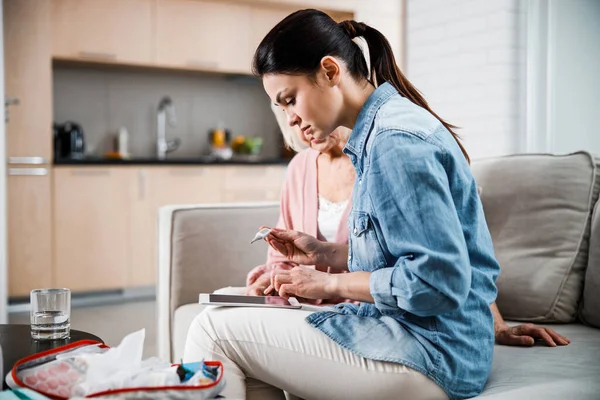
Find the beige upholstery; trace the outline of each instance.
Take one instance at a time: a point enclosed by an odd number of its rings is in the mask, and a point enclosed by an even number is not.
[[[230,204],[162,207],[159,213],[159,256],[157,300],[158,314],[158,350],[160,358],[172,360],[172,326],[174,311],[181,305],[198,302],[198,293],[209,293],[227,286],[244,286],[246,275],[252,267],[266,262],[267,248],[263,241],[250,245],[250,241],[261,225],[276,225],[279,212],[279,203],[255,203],[253,204]]]
[[[484,207],[502,269],[499,282],[501,308],[514,315],[529,315],[560,319],[572,319],[579,299],[585,285],[584,302],[579,314],[589,324],[600,324],[600,206],[596,206],[593,231],[590,238],[590,212],[598,187],[591,183],[594,168],[591,156],[581,153],[566,157],[542,156],[517,156],[478,161],[473,167],[477,182],[482,188]],[[242,284],[246,271],[266,258],[266,247],[264,243],[249,246],[248,242],[260,224],[276,223],[278,204],[266,206],[245,207],[234,205],[229,208],[188,206],[163,208],[160,215],[159,316],[159,354],[161,358],[174,360],[181,357],[188,327],[193,319],[203,308],[197,304],[199,292],[211,292],[222,287]],[[569,347],[551,348],[540,345],[527,349],[503,346],[495,346],[493,369],[485,390],[478,398],[505,400],[518,398],[563,399],[596,399],[600,390],[600,330],[576,323],[552,325],[555,330],[573,340]],[[208,238],[211,226],[221,227],[218,238]],[[523,302],[523,314],[519,314],[519,302]],[[548,301],[554,295],[555,302]],[[586,276],[585,265],[589,265]]]
[[[600,328],[600,200],[595,207],[592,220],[592,229],[590,243],[590,250],[585,280],[582,303],[582,307],[580,311],[580,317],[585,323],[595,327]]]
[[[487,159],[474,163],[473,172],[478,184],[482,187],[482,200],[486,217],[501,270],[497,283],[499,295],[496,303],[506,319],[542,322],[571,322],[576,319],[588,258],[591,212],[597,200],[600,189],[599,173],[593,157],[589,153],[581,152],[564,156],[542,155],[521,155]]]

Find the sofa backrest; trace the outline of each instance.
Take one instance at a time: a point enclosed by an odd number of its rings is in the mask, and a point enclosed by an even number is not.
[[[249,245],[261,225],[276,225],[279,212],[279,204],[270,203],[257,206],[229,205],[202,207],[175,211],[172,216],[171,235],[171,311],[184,304],[198,302],[198,293],[211,293],[217,289],[228,286],[244,286],[247,273],[255,266],[266,263],[267,244],[263,241]]]
[[[595,327],[600,328],[600,199],[595,206],[592,218],[592,224],[590,240],[590,246],[588,262],[585,278],[583,296],[579,315],[582,322]]]
[[[542,322],[570,322],[576,319],[582,293],[589,252],[592,210],[597,201],[600,188],[600,180],[596,161],[589,153],[580,152],[562,156],[550,155],[519,155],[487,159],[473,162],[473,174],[482,191],[481,196],[487,222],[492,236],[496,255],[501,267],[501,272],[497,280],[498,292],[497,305],[506,319]]]

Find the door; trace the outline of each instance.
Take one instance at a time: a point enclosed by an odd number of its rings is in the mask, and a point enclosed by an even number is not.
[[[8,271],[9,295],[13,297],[23,297],[28,296],[31,290],[37,288],[46,288],[52,286],[52,250],[51,239],[52,235],[51,206],[51,182],[50,169],[46,167],[12,167],[8,167],[8,208]]]
[[[154,42],[155,38],[153,28],[154,8],[155,0],[46,0],[52,3],[53,55],[58,58],[65,59],[79,59],[104,62],[150,65],[153,61]]]
[[[58,287],[67,287],[77,292],[125,288],[127,272],[129,268],[130,210],[130,169],[126,167],[85,167],[77,168],[65,167],[57,167],[54,171],[54,214],[53,222],[55,242],[54,248],[56,272],[53,284]]]
[[[279,201],[282,187],[285,177],[286,166],[249,166],[233,166],[227,167],[225,177],[225,183],[223,193],[223,200],[226,202],[248,202],[271,201]]]
[[[6,151],[8,160],[7,197],[8,275],[9,296],[26,296],[31,288],[48,287],[52,282],[51,191],[51,172],[48,164],[52,154],[52,120],[50,2],[33,0],[5,1],[3,3],[3,17],[5,92],[7,96],[18,100],[18,104],[9,107],[8,121],[6,125]]]
[[[223,167],[216,166],[183,166],[181,167],[164,167],[140,168],[135,172],[137,183],[131,193],[133,201],[132,211],[131,262],[131,274],[128,281],[129,286],[143,286],[154,285],[156,281],[158,222],[158,209],[164,205],[183,204],[217,203],[222,201],[222,183],[224,179]]]
[[[251,53],[249,46],[249,19],[250,7],[226,2],[187,0],[158,0],[157,7],[156,29],[157,41],[157,62],[159,66],[178,67],[188,69],[215,70],[216,71],[250,73]]]

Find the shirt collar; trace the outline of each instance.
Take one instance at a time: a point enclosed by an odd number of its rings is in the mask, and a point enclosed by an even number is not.
[[[364,147],[371,130],[372,125],[376,114],[379,109],[389,98],[398,93],[394,86],[387,82],[385,82],[375,89],[368,98],[362,107],[344,150],[344,154],[353,155],[359,158],[364,151]]]

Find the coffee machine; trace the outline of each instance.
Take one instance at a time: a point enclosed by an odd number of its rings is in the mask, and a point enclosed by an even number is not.
[[[85,143],[83,130],[79,124],[69,121],[68,121],[63,124],[54,124],[53,128],[54,134],[54,158],[58,160],[61,159],[83,159],[85,155]]]

